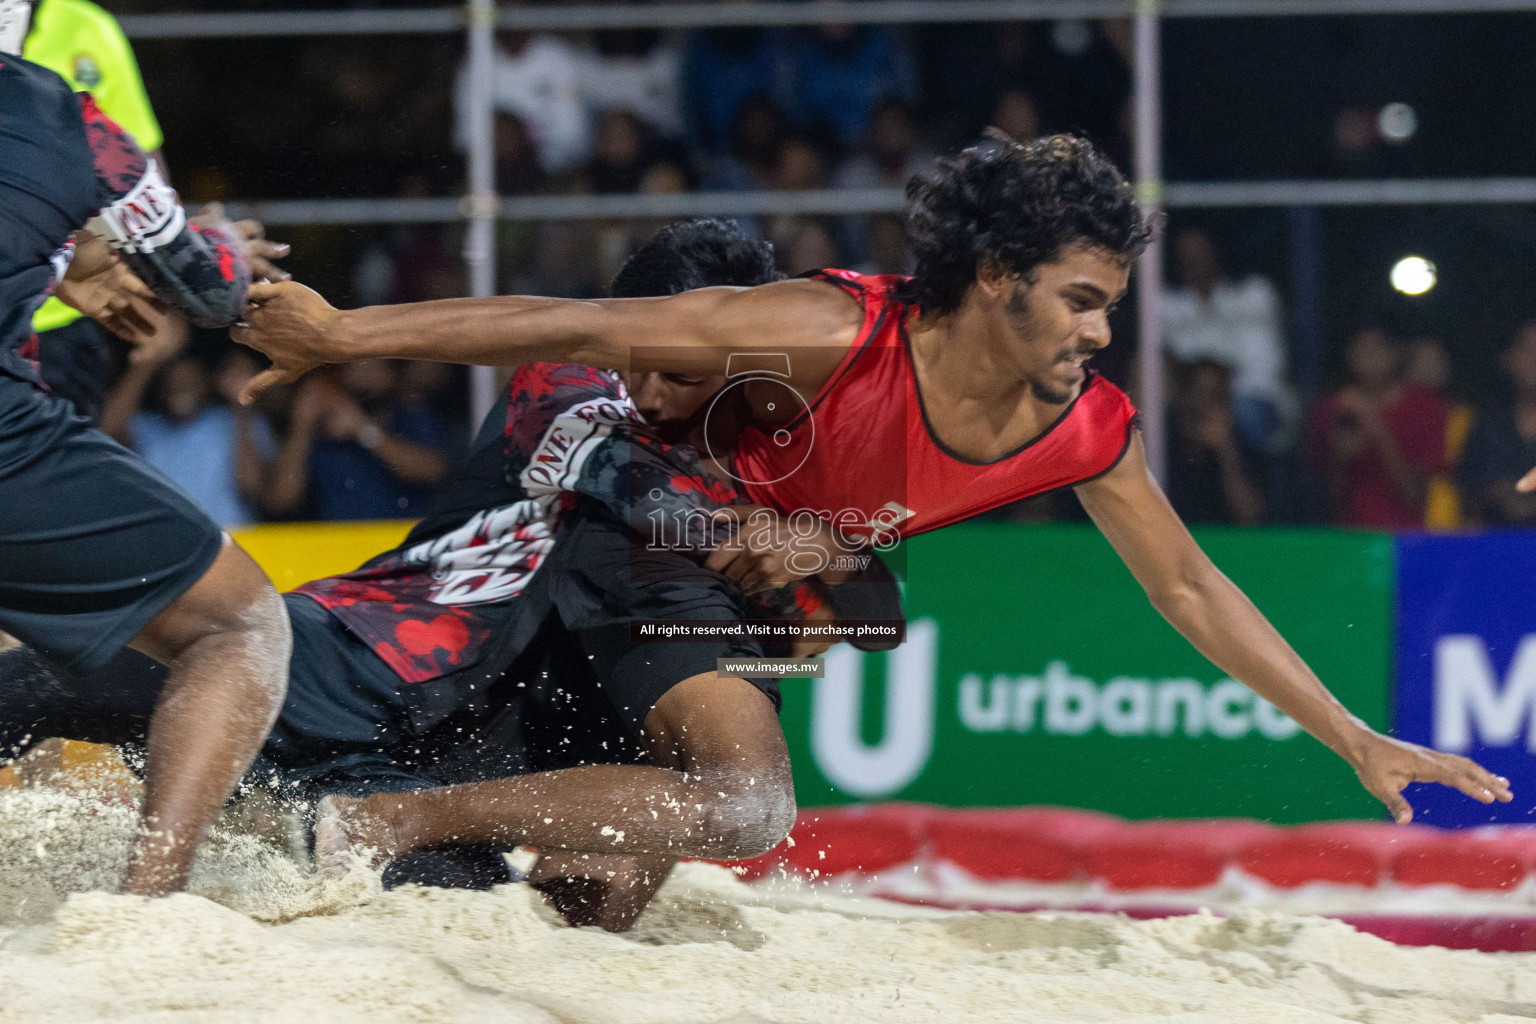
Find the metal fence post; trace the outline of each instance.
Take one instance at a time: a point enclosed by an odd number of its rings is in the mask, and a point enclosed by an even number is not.
[[[469,0],[466,6],[468,85],[464,97],[469,125],[468,192],[463,206],[468,225],[464,250],[471,296],[488,297],[496,293],[496,256],[495,241],[497,209],[493,98],[495,50],[494,32],[497,14],[494,0]],[[472,367],[469,404],[471,437],[496,400],[497,387],[496,368],[485,366]]]
[[[1159,0],[1137,0],[1134,22],[1134,143],[1137,198],[1150,215],[1163,210],[1163,184],[1161,174],[1161,97]],[[1166,483],[1166,450],[1162,351],[1160,321],[1163,266],[1161,241],[1153,241],[1139,261],[1137,271],[1139,402],[1147,460],[1155,477]]]

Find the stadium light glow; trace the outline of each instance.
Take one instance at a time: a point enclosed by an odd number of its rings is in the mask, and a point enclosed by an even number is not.
[[[1407,103],[1394,102],[1386,105],[1380,110],[1378,117],[1378,129],[1382,137],[1388,142],[1394,144],[1404,144],[1413,138],[1418,128],[1418,119],[1415,109]]]
[[[1437,282],[1437,269],[1432,262],[1420,256],[1412,255],[1401,258],[1391,269],[1390,280],[1394,289],[1403,294],[1415,296],[1424,294],[1434,288]]]

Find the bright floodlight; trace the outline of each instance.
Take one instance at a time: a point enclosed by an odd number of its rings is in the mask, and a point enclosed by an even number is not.
[[[1419,256],[1406,256],[1398,261],[1393,267],[1390,274],[1391,284],[1398,292],[1409,295],[1421,295],[1431,290],[1437,283],[1437,270],[1433,263]]]
[[[1416,111],[1408,103],[1394,102],[1384,106],[1378,114],[1378,129],[1386,141],[1396,144],[1406,143],[1416,134],[1418,123]]]

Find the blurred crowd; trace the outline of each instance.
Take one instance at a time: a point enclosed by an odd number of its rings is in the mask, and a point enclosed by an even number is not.
[[[326,368],[294,387],[269,391],[254,408],[238,404],[239,389],[264,365],[249,351],[224,345],[188,346],[188,331],[172,327],[134,355],[107,394],[100,427],[179,483],[221,526],[234,527],[265,520],[409,519],[425,516],[437,485],[444,479],[466,440],[462,394],[466,388],[455,369],[439,363],[373,360]]]
[[[1085,133],[1124,165],[1130,152],[1129,22],[1061,19],[1028,23],[498,34],[493,79],[497,189],[504,196],[899,187],[991,124],[1020,140],[1060,129]],[[1536,320],[1507,334],[1507,351],[1471,392],[1450,346],[1432,330],[1364,300],[1329,313],[1338,351],[1332,391],[1297,372],[1284,268],[1251,259],[1254,233],[1174,217],[1167,242],[1168,286],[1164,300],[1167,492],[1190,523],[1322,523],[1393,529],[1536,523],[1536,502],[1513,491],[1513,479],[1536,462]],[[167,126],[167,152],[179,186],[193,199],[300,196],[437,196],[463,193],[466,72],[458,39],[419,39],[403,60],[396,40],[359,38],[340,48],[320,40],[207,43],[197,55],[165,43],[139,53]],[[227,524],[274,518],[415,516],[464,443],[463,371],[415,364],[367,364],[322,375],[250,412],[227,397],[253,367],[247,357],[198,338],[127,366],[104,414],[107,427],[178,478]],[[1234,103],[1248,118],[1253,96],[1216,94],[1191,77],[1210,64],[1168,63],[1169,104],[1188,116],[1169,123],[1170,173],[1219,177],[1243,147],[1267,138],[1281,148],[1262,157],[1275,172],[1335,177],[1397,173],[1404,154],[1372,119],[1394,73],[1368,57],[1412,45],[1292,26],[1344,68],[1299,79],[1278,62],[1244,64],[1253,82],[1284,76],[1274,103],[1324,112],[1307,141],[1283,131],[1222,132],[1212,119]],[[289,231],[297,274],[343,304],[417,301],[466,293],[460,226],[404,225],[396,227]],[[498,288],[508,293],[595,297],[654,221],[501,222],[497,237]],[[774,246],[788,274],[832,265],[886,274],[907,269],[902,218],[885,215],[739,217]],[[272,103],[287,123],[257,117],[178,134],[179,106],[214,102],[229,85],[210,56],[238,45],[241,58],[266,68]],[[1119,342],[1095,362],[1134,393],[1134,318],[1124,309],[1114,323]],[[1007,511],[1028,520],[1081,516],[1070,495],[1053,495]],[[163,9],[151,0],[124,0],[115,11]],[[1175,26],[1193,41],[1216,25]],[[243,92],[223,106],[249,107]]]
[[[1024,139],[1066,125],[1122,141],[1128,88],[1123,35],[1115,23],[1070,22],[1065,33],[1046,26],[1006,26],[1001,38],[951,41],[971,53],[966,88],[934,95],[933,85],[945,77],[918,74],[924,52],[898,27],[833,25],[791,30],[731,28],[676,35],[649,30],[599,32],[577,39],[547,34],[502,34],[492,75],[499,191],[504,195],[589,193],[622,194],[896,187],[931,168],[935,152],[973,138],[990,123]],[[500,241],[503,289],[564,296],[596,295],[638,239],[656,226],[645,222],[547,222],[531,229],[509,226]],[[742,219],[757,233],[772,240],[790,274],[833,264],[876,272],[900,272],[906,264],[899,216],[831,217],[780,216]],[[1082,64],[1064,79],[1023,54],[1039,50],[1061,64]],[[1100,81],[1102,96],[1091,98],[1059,86],[1064,82]],[[461,68],[455,96],[467,89],[467,73]],[[467,134],[458,101],[460,149]],[[929,59],[947,63],[958,54],[928,54]]]
[[[1515,491],[1515,481],[1536,462],[1536,318],[1518,325],[1499,356],[1497,382],[1474,404],[1466,399],[1445,342],[1384,316],[1362,319],[1348,335],[1334,387],[1305,404],[1288,378],[1284,309],[1274,283],[1256,273],[1237,280],[1224,273],[1216,244],[1204,229],[1175,226],[1171,238],[1171,282],[1162,312],[1166,373],[1169,496],[1187,522],[1250,525],[1278,522],[1325,522],[1352,527],[1399,530],[1536,525],[1536,501]]]

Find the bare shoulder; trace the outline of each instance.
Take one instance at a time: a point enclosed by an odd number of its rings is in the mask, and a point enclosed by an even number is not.
[[[797,278],[736,290],[728,306],[731,317],[739,316],[743,326],[773,324],[780,335],[778,343],[784,345],[846,347],[854,341],[863,323],[863,312],[858,302],[841,289],[825,281]]]
[[[840,288],[822,280],[792,279],[748,289],[743,294],[763,312],[745,317],[733,347],[737,351],[784,352],[791,382],[806,395],[815,395],[829,381],[849,350],[857,341],[865,319],[861,305]],[[749,388],[754,404],[759,397]]]

